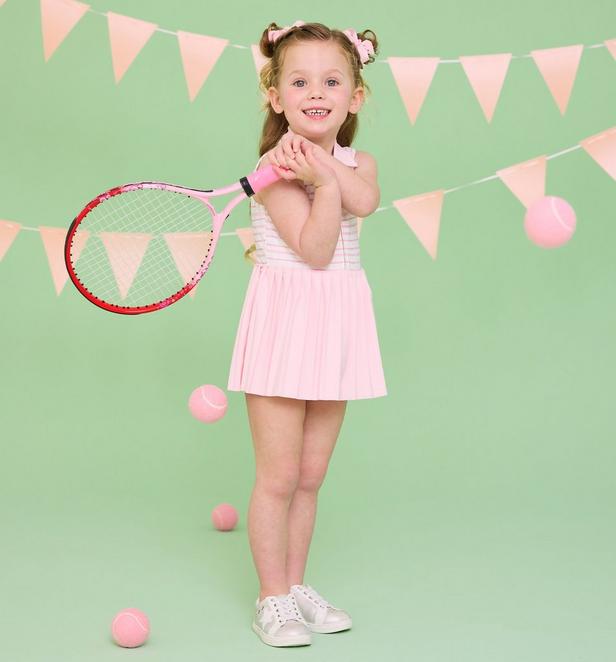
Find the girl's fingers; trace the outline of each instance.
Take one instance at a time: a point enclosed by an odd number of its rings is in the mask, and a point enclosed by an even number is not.
[[[276,149],[276,156],[280,165],[284,167],[288,167],[288,164],[287,155],[284,149],[280,144]]]

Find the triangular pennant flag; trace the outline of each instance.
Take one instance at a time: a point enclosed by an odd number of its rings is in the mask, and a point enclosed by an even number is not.
[[[550,91],[562,115],[565,113],[576,76],[584,45],[574,45],[572,46],[530,51],[532,56]]]
[[[107,11],[109,35],[110,40],[115,82],[119,82],[135,58],[151,37],[158,26],[152,23]]]
[[[603,132],[580,141],[580,144],[584,149],[612,178],[616,180],[616,126]]]
[[[49,60],[51,56],[88,9],[89,5],[73,0],[41,0],[41,17],[43,38],[44,54],[45,61]]]
[[[616,39],[612,39],[608,40],[605,40],[604,42],[608,50],[611,54],[614,59],[616,60]]]
[[[494,54],[475,56],[460,56],[460,61],[463,68],[479,102],[487,121],[491,121],[501,91],[511,58],[511,53]]]
[[[432,80],[440,59],[436,57],[389,57],[387,59],[400,94],[403,100],[410,122],[414,125]]]
[[[247,249],[255,242],[254,237],[254,233],[252,227],[246,227],[244,228],[237,228],[235,232],[239,238],[245,250]]]
[[[106,233],[100,232],[99,236],[105,247],[122,299],[126,297],[140,265],[152,235],[141,233]]]
[[[39,226],[39,231],[45,250],[57,295],[59,295],[68,279],[68,271],[67,273],[64,257],[64,247],[67,231],[65,228]]]
[[[21,225],[18,223],[8,221],[0,220],[0,261],[1,261],[13,242],[20,230]]]
[[[204,260],[207,256],[209,252],[213,236],[213,232],[208,232],[186,233],[166,233],[163,235],[171,253],[179,272],[183,279],[184,283],[188,283],[199,270]],[[189,291],[189,296],[195,297],[197,285]]]
[[[394,201],[394,205],[403,218],[432,258],[436,260],[442,206],[444,194],[443,189]]]
[[[541,156],[497,171],[496,173],[502,181],[521,202],[527,208],[538,199],[545,196],[546,172],[546,166],[547,160],[545,156]]]
[[[264,56],[262,54],[258,45],[251,44],[251,48],[254,65],[258,76],[263,66],[268,59]]]
[[[256,263],[255,255],[256,251],[256,245],[254,237],[254,233],[252,227],[246,227],[244,228],[237,228],[235,232],[239,238],[246,252],[245,253],[244,257],[254,263]]]
[[[80,256],[88,240],[90,235],[89,231],[80,229],[77,233],[73,235],[71,250],[71,262],[76,263]]]
[[[191,103],[192,102],[227,44],[228,40],[214,37],[178,31],[177,36]]]

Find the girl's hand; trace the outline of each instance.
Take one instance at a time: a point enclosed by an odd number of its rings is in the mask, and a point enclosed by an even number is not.
[[[296,153],[295,158],[289,158],[290,168],[297,179],[301,179],[304,183],[312,185],[316,188],[325,185],[333,183],[337,183],[335,172],[316,157],[315,150],[316,146],[306,140],[306,143],[302,143],[301,150]]]
[[[297,169],[291,166],[296,163],[296,158],[298,154],[306,155],[309,147],[317,161],[328,170],[332,170],[327,165],[327,155],[324,149],[299,134],[295,134],[289,127],[287,133],[282,136],[278,144],[267,153],[270,163],[273,164],[276,171],[281,177],[287,180],[291,180],[300,178],[297,174]],[[305,173],[308,177],[312,177],[309,173]],[[312,183],[305,180],[308,183]]]

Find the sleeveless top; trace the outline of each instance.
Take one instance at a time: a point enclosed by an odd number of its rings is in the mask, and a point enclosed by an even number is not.
[[[315,270],[290,248],[280,236],[265,207],[250,197],[250,209],[251,221],[256,249],[254,255],[256,263],[280,266],[290,268]],[[335,252],[330,263],[318,271],[331,270],[356,270],[361,269],[359,242],[357,223],[357,217],[342,209],[341,228]],[[334,146],[333,156],[346,165],[354,167],[358,165],[355,159],[355,150],[350,147],[342,147],[336,142]],[[304,187],[311,203],[314,197],[314,185],[301,183]],[[257,162],[256,169],[263,157]]]

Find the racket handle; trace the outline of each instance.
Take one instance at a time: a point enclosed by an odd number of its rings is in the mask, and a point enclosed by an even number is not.
[[[267,165],[267,166],[248,175],[246,178],[254,194],[257,193],[268,186],[277,181],[281,178],[271,165]]]

